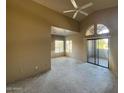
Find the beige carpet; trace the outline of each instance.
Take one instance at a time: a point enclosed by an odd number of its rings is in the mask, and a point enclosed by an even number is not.
[[[117,93],[117,85],[116,81],[117,81],[113,76],[111,72],[108,69],[96,66],[88,63],[84,63],[77,60],[70,58],[62,57],[60,58],[56,58],[51,60],[52,62],[51,71],[48,72],[42,75],[31,78],[30,79],[18,82],[14,83],[16,84],[11,84],[7,86],[7,93]]]

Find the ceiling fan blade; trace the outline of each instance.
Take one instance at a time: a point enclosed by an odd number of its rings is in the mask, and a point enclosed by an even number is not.
[[[84,5],[78,10],[81,10],[89,7],[93,5],[93,3],[91,2],[89,3]]]
[[[63,13],[74,12],[77,10],[66,10],[68,11],[63,11]]]
[[[77,15],[78,11],[76,11],[73,16],[73,19],[75,19]]]
[[[79,11],[80,13],[86,16],[88,16],[88,13],[87,13],[83,11]]]
[[[77,10],[78,7],[75,1],[76,0],[71,0],[71,2],[75,9],[76,8]]]

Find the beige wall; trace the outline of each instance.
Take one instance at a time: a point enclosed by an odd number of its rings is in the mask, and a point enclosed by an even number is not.
[[[40,73],[49,70],[51,66],[50,64],[51,52],[51,36],[50,34],[51,30],[51,26],[55,26],[68,29],[74,31],[78,31],[79,33],[79,24],[78,22],[71,19],[49,9],[45,7],[35,3],[30,0],[7,0],[7,64],[7,82],[12,82],[16,80],[25,79],[23,78],[29,77],[38,73]],[[71,56],[78,59],[83,60],[85,63],[86,59],[86,41],[84,37],[82,41],[82,36],[84,36],[86,30],[91,24],[95,24],[100,23],[105,25],[109,28],[111,33],[110,44],[110,67],[115,74],[117,75],[118,55],[117,44],[118,36],[117,38],[118,33],[117,12],[117,8],[110,8],[112,9],[108,9],[96,12],[87,17],[86,19],[81,22],[80,31],[81,29],[81,35],[67,37],[67,39],[72,39],[73,43],[73,54],[69,55]]]
[[[82,43],[83,39],[83,36],[79,33],[75,33],[75,34],[63,37],[64,36],[58,36],[52,35],[51,46],[51,56],[52,58],[57,57],[64,56],[68,56],[74,58],[78,60],[83,61],[83,41]],[[66,40],[72,40],[72,52],[70,53],[64,52],[66,53],[62,52],[64,53],[55,53],[55,40],[65,40],[66,43]],[[66,45],[65,46],[66,48]]]
[[[72,52],[70,53],[66,53],[67,56],[77,59],[83,61],[83,44],[84,46],[83,42],[83,38],[82,34],[78,33],[75,33],[77,34],[71,35],[66,37],[66,40],[72,40]]]
[[[108,28],[110,31],[111,38],[110,39],[110,60],[109,65],[110,63],[110,68],[117,77],[118,67],[118,13],[117,9],[118,11],[117,7],[113,7],[115,8],[111,8],[98,11],[94,13],[89,16],[84,20],[82,20],[80,27],[81,33],[83,37],[85,36],[86,29],[91,25],[94,24],[103,24],[108,27]],[[87,53],[86,48],[86,39],[84,38],[83,43],[84,45],[83,51],[83,55],[84,59],[82,60],[86,61],[86,57]]]
[[[7,64],[7,83],[10,82],[23,79],[27,77],[29,77],[38,73],[44,72],[50,69],[51,65],[50,66],[51,50],[51,36],[50,34],[51,30],[51,26],[55,25],[61,27],[71,29],[69,30],[79,31],[78,24],[78,22],[74,21],[71,19],[62,15],[42,6],[35,3],[30,0],[7,0]]]
[[[57,57],[65,56],[65,51],[61,53],[55,53],[55,40],[63,40],[65,44],[65,37],[63,36],[51,35],[51,56],[52,58]],[[66,46],[62,46],[64,47]],[[66,48],[64,48],[64,49],[65,49]]]

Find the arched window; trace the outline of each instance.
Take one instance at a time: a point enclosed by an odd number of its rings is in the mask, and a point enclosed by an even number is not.
[[[87,41],[87,62],[90,63],[100,66],[105,67],[109,67],[109,42],[110,32],[109,30],[105,25],[101,24],[94,24],[90,26],[87,30],[85,34],[85,37]]]
[[[86,32],[86,36],[93,35],[94,35],[94,30],[95,32],[94,27],[94,25],[91,25]]]
[[[110,33],[109,30],[105,25],[101,24],[97,24],[95,25],[91,25],[87,30],[85,35],[88,36],[95,36],[100,35],[109,34]],[[96,28],[96,29],[95,30],[95,28]]]
[[[97,34],[104,34],[109,33],[109,30],[105,25],[101,24],[97,24]]]

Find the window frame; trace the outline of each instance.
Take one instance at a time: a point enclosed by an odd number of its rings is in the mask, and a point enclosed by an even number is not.
[[[64,40],[55,40],[55,53],[63,53],[64,51]],[[61,45],[62,43],[62,47]]]
[[[93,26],[93,25],[89,26],[85,33],[85,38],[106,38],[110,37],[110,31],[106,25],[102,24],[94,24],[94,30],[94,34],[92,35],[86,35],[86,34],[90,28],[91,27]],[[109,32],[108,33],[98,34],[97,31],[97,25],[101,25],[105,26],[105,29],[106,27]]]
[[[66,51],[65,49],[66,53],[72,53],[72,40],[66,40]]]
[[[95,25],[90,25],[92,26],[88,27],[87,32],[86,30],[85,36],[91,36],[95,34]],[[91,33],[91,35],[86,35],[89,33]],[[91,30],[93,27],[94,31]]]

